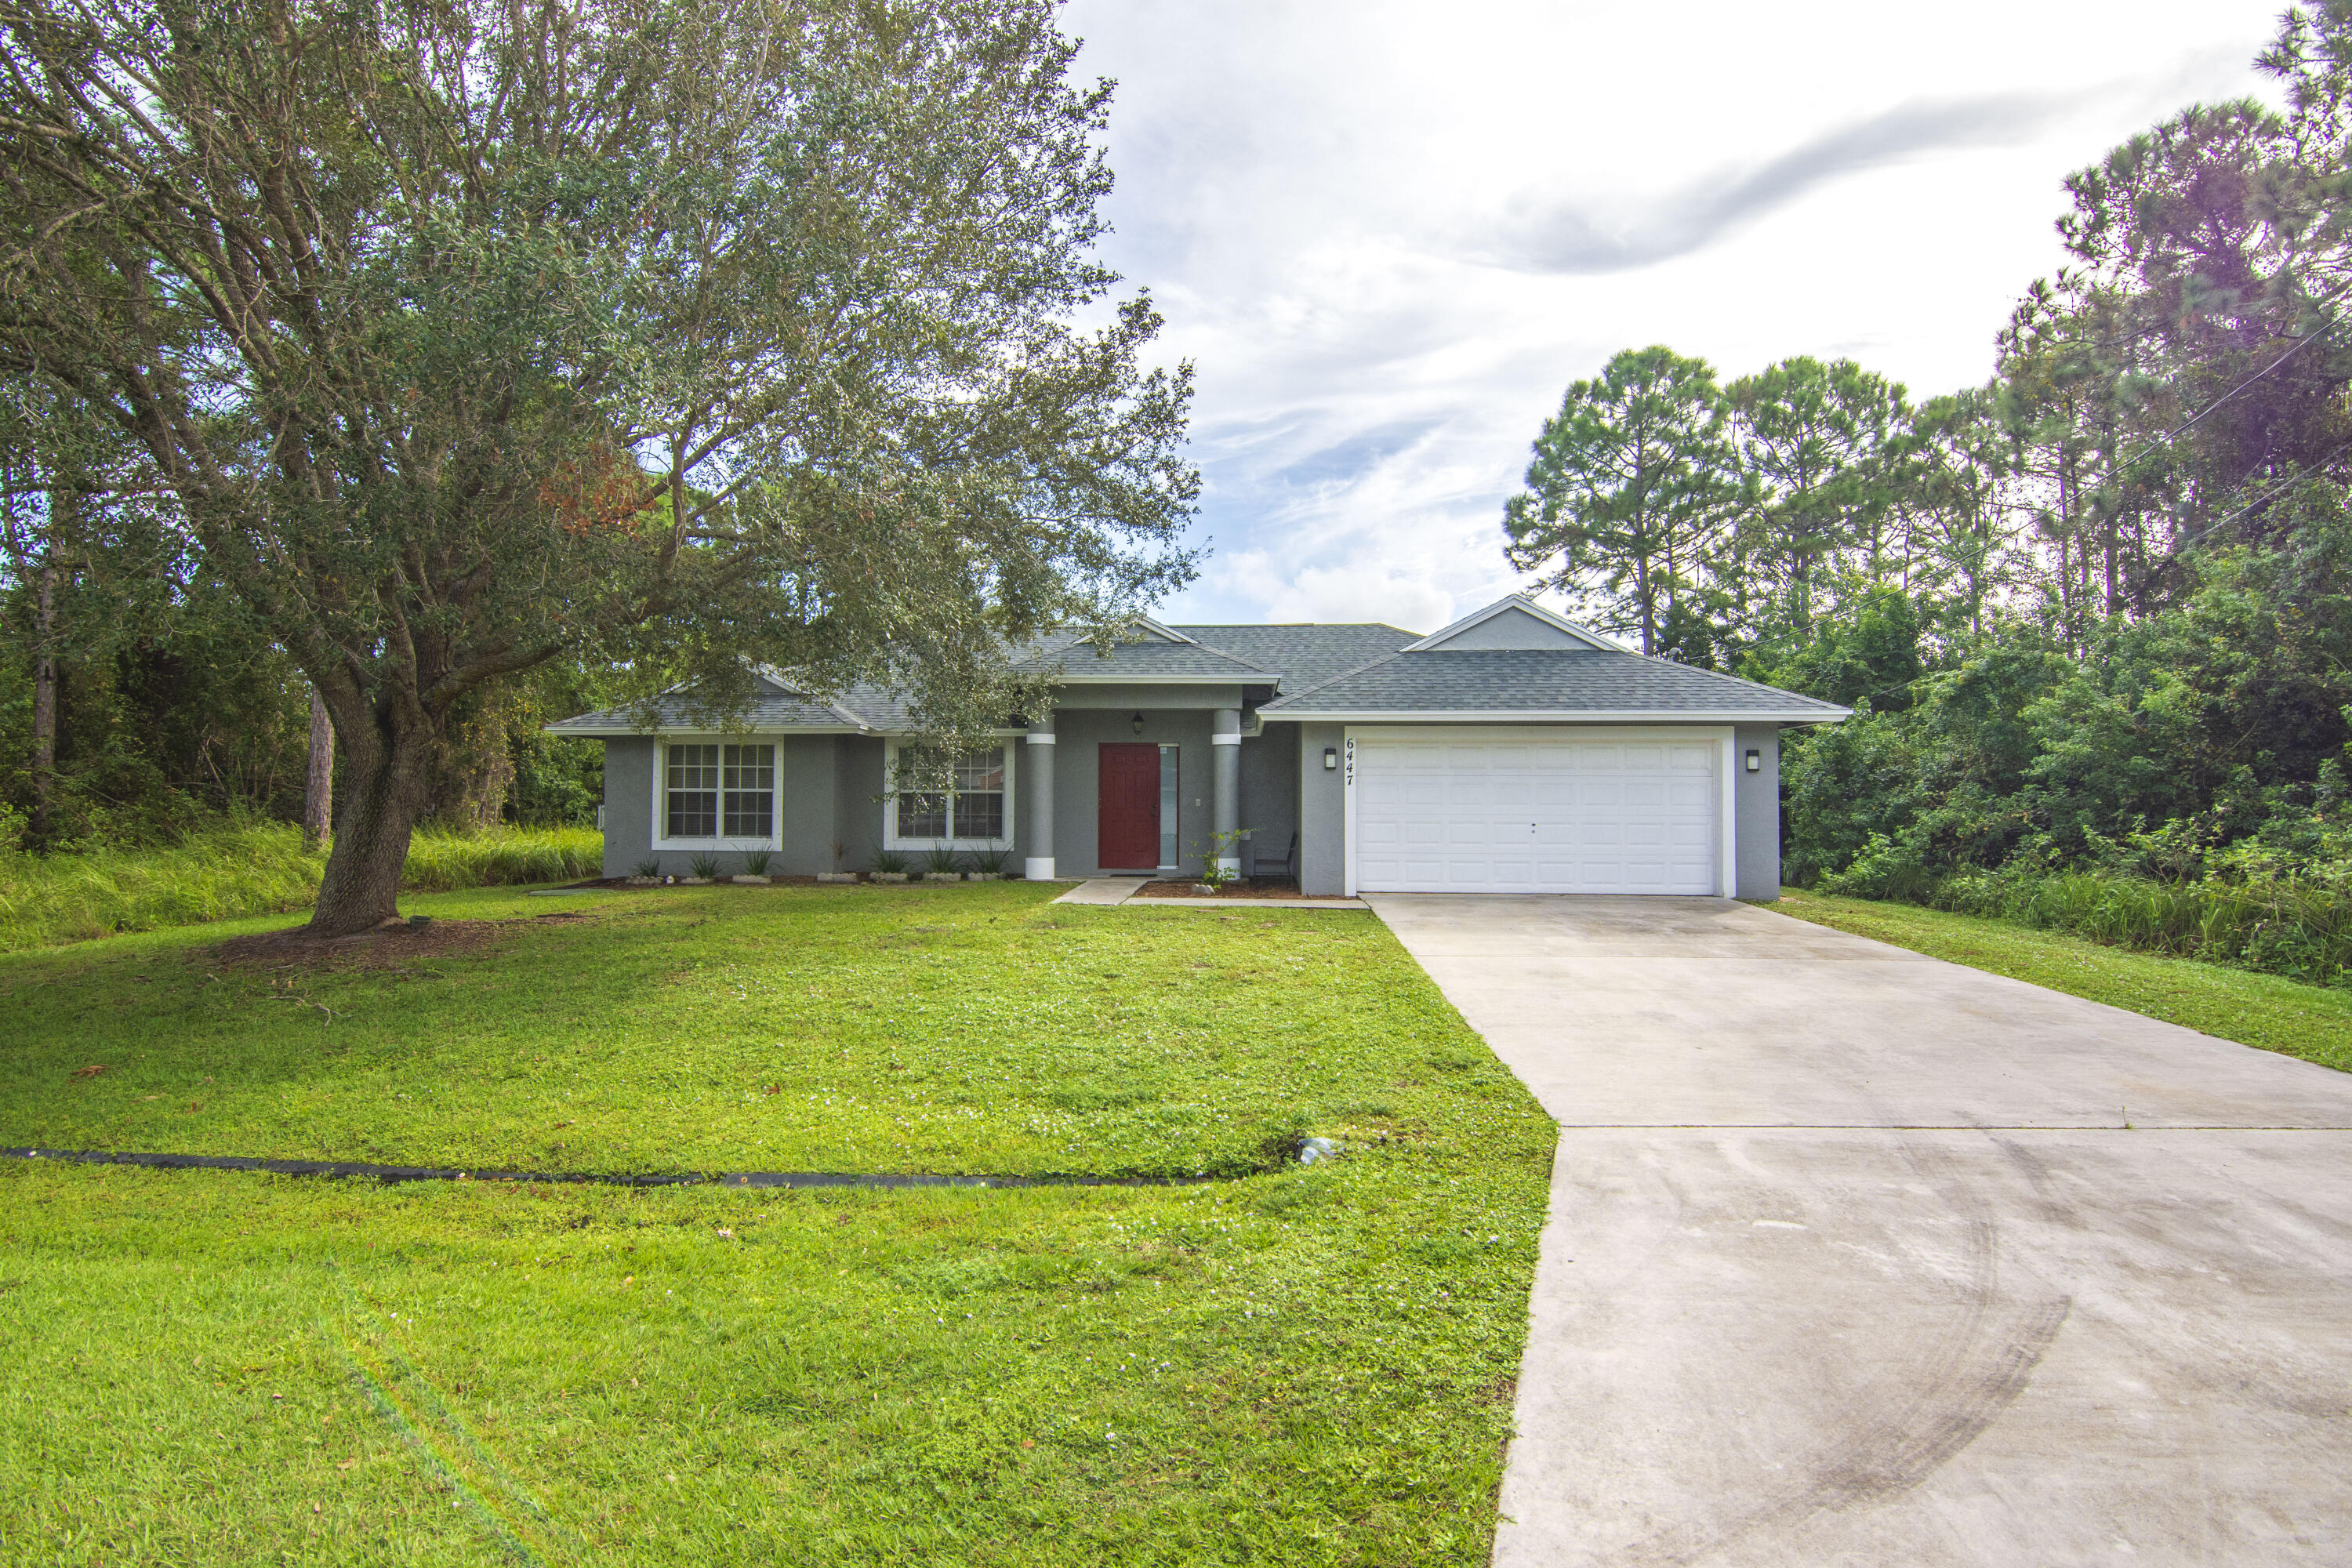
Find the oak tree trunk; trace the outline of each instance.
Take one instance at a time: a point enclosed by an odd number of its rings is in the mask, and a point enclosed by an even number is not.
[[[305,845],[312,847],[326,841],[331,829],[334,732],[326,704],[314,688],[310,694],[308,767],[302,824]]]
[[[397,898],[413,827],[428,799],[436,737],[429,721],[412,710],[386,713],[353,700],[349,713],[333,710],[343,766],[343,796],[317,903],[304,934],[312,937],[340,937],[363,933],[398,920]]]

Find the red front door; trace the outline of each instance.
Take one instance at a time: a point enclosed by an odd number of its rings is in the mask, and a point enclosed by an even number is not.
[[[1160,767],[1159,745],[1147,743],[1103,743],[1099,748],[1098,865],[1104,868],[1155,868],[1159,863],[1160,836]]]

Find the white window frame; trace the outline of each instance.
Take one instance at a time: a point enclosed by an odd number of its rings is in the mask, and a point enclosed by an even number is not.
[[[900,741],[886,740],[885,752],[884,849],[922,851],[942,848],[986,850],[1009,850],[1014,847],[1018,824],[1016,787],[1016,754],[1024,748],[1015,743],[1019,737],[1017,733],[994,736],[994,743],[1004,754],[1004,834],[992,838],[956,837],[908,837],[898,835],[898,793],[895,787]],[[954,821],[951,805],[949,821]]]
[[[719,733],[698,734],[666,731],[656,736],[653,761],[649,842],[653,850],[696,850],[718,853],[734,852],[781,851],[781,821],[783,808],[784,777],[781,743],[775,740]],[[763,837],[669,837],[667,834],[667,748],[671,745],[766,746],[770,752],[773,780],[769,833]],[[724,826],[723,775],[717,822]]]

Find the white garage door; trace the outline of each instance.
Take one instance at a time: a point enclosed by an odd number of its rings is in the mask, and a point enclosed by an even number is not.
[[[1363,891],[1412,891],[1711,894],[1717,890],[1721,807],[1718,742],[1701,739],[1608,738],[1604,735],[1499,740],[1363,740],[1357,744],[1355,785],[1356,882]]]

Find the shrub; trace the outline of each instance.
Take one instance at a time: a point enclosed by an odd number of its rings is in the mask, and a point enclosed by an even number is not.
[[[767,874],[772,857],[769,851],[755,851],[746,855],[744,866],[745,873],[753,876],[762,876]]]
[[[719,864],[716,857],[709,854],[698,854],[689,858],[688,865],[690,875],[699,879],[714,879],[719,875]]]

